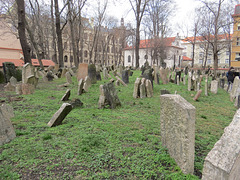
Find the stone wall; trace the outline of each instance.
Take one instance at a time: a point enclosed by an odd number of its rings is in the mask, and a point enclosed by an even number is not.
[[[160,96],[161,110],[160,121],[161,119],[161,132],[162,144],[168,148],[169,153],[175,160],[178,165],[184,173],[189,173],[193,174],[194,170],[194,156],[195,148],[194,150],[195,142],[195,118],[196,110],[194,106],[192,105],[179,95],[175,94],[166,94]]]

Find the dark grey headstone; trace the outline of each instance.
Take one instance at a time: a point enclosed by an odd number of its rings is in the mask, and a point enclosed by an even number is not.
[[[65,101],[69,100],[70,94],[70,89],[67,89],[66,93],[64,95],[61,100],[61,101]]]
[[[101,81],[101,76],[100,71],[96,71],[96,77],[97,81]]]
[[[128,70],[123,70],[122,73],[122,79],[124,83],[128,84],[129,82],[129,74]]]
[[[167,94],[171,94],[168,90],[164,89],[165,90],[160,90],[160,94],[162,95]]]
[[[3,65],[3,70],[6,84],[8,81],[9,83],[9,81],[12,76],[16,78],[17,76],[16,68],[15,67],[14,63],[10,62],[6,62],[2,63]]]
[[[153,72],[151,68],[148,68],[147,70],[146,68],[142,76],[143,78],[148,79],[151,81],[153,87],[153,79],[152,72]]]
[[[94,84],[97,82],[96,72],[96,68],[94,64],[89,64],[88,67],[88,75],[91,80],[91,83]]]

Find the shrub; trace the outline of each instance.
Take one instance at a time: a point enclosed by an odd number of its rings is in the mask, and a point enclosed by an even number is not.
[[[22,79],[22,70],[20,69],[16,69],[16,77],[17,81],[21,81]]]

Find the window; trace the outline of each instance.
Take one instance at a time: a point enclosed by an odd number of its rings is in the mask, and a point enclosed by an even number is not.
[[[129,64],[131,61],[131,56],[129,54],[128,59]]]
[[[84,57],[87,58],[88,56],[88,51],[86,49],[84,52]]]
[[[65,55],[64,58],[64,62],[68,62],[68,56]]]
[[[239,46],[240,46],[240,38],[237,38],[237,40],[236,45]]]
[[[226,51],[226,55],[229,55],[231,53],[228,51]]]
[[[199,59],[199,64],[202,64],[203,62],[203,60],[201,59]]]
[[[211,59],[208,59],[207,62],[209,64],[211,64]]]
[[[229,64],[229,59],[225,59],[225,63],[228,64]]]
[[[220,59],[218,59],[218,64],[220,64]]]

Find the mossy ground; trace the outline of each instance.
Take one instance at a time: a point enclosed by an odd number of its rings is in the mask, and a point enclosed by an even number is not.
[[[198,101],[194,101],[191,95],[197,93],[187,91],[187,85],[182,84],[178,86],[175,84],[160,85],[154,84],[154,95],[152,98],[134,99],[133,96],[134,81],[140,76],[140,71],[135,71],[127,87],[122,86],[116,87],[122,106],[115,109],[98,109],[99,85],[109,81],[107,80],[99,81],[91,86],[90,91],[77,97],[77,79],[73,78],[74,84],[70,85],[71,93],[70,99],[78,98],[84,103],[83,107],[73,109],[60,126],[51,128],[47,127],[47,123],[62,104],[60,100],[67,88],[57,86],[64,83],[66,79],[59,79],[52,82],[43,83],[41,80],[34,94],[30,95],[23,95],[22,101],[8,101],[7,97],[1,97],[2,102],[4,100],[14,108],[15,117],[11,119],[17,136],[14,140],[7,144],[0,146],[0,179],[119,179],[200,179],[202,170],[204,159],[216,142],[221,136],[225,127],[231,122],[236,109],[231,101],[229,101],[229,94],[220,88],[217,94],[209,94],[209,97],[202,94]],[[175,91],[196,107],[195,171],[194,175],[187,175],[183,174],[175,162],[169,155],[166,148],[162,147],[160,133],[160,89],[166,89],[175,94]]]

